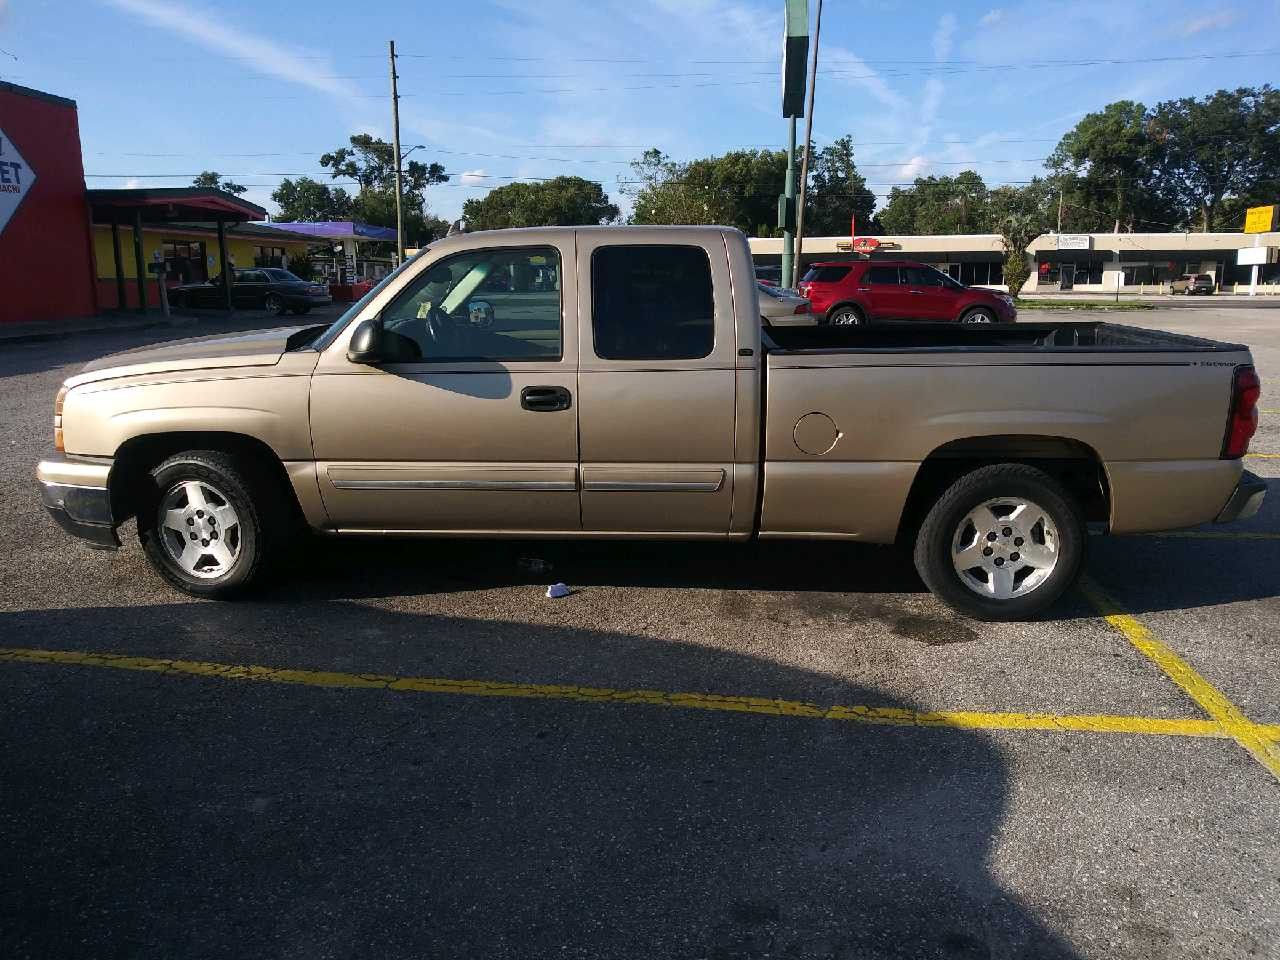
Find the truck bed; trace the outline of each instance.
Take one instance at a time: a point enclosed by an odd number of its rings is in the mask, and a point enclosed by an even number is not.
[[[979,351],[985,353],[1018,352],[1131,352],[1150,353],[1173,352],[1234,352],[1248,349],[1238,344],[1224,343],[1186,335],[1104,322],[1090,321],[1082,322],[1022,322],[1014,324],[982,325],[918,322],[865,326],[765,327],[761,336],[766,353],[816,353],[880,351],[895,352]]]

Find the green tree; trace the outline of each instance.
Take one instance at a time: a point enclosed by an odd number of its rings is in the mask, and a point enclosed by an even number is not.
[[[632,222],[639,224],[713,224],[733,226],[749,234],[771,236],[777,233],[777,197],[782,191],[786,166],[786,154],[782,151],[741,150],[683,163],[673,161],[659,150],[650,149],[631,165],[636,178],[623,182],[624,190],[634,198]]]
[[[279,220],[288,221],[311,222],[350,219],[354,214],[354,202],[349,193],[341,187],[334,188],[307,177],[301,177],[296,180],[285,178],[271,195],[272,200],[280,206]]]
[[[550,180],[529,182],[515,182],[493,189],[483,197],[468,199],[463,205],[463,217],[472,228],[483,230],[516,227],[544,226],[595,225],[611,222],[619,217],[619,209],[610,200],[599,183],[574,176],[561,176]]]
[[[887,234],[912,235],[964,234],[984,232],[991,226],[988,205],[989,191],[981,177],[975,171],[964,171],[954,176],[932,176],[917,178],[910,188],[893,187],[886,205],[879,215],[880,223]]]
[[[334,177],[355,180],[358,186],[354,195],[343,188],[320,183],[310,178],[284,179],[271,197],[280,207],[279,220],[318,221],[353,219],[384,227],[396,227],[394,158],[392,145],[366,134],[349,137],[349,145],[321,155],[320,162]],[[404,167],[402,182],[406,246],[419,246],[444,234],[449,224],[428,213],[424,192],[429,185],[448,181],[448,176],[438,163],[426,164],[411,160]]]
[[[1006,254],[1005,281],[1011,293],[1016,297],[1031,273],[1026,248],[1037,237],[1053,228],[1056,216],[1056,192],[1052,184],[1037,177],[1025,186],[1006,185],[994,188],[988,193],[987,210],[990,230],[1001,234]]]
[[[1134,101],[1120,101],[1108,105],[1101,111],[1086,115],[1060,142],[1047,162],[1048,169],[1058,178],[1066,191],[1065,202],[1070,208],[1077,228],[1092,231],[1130,229],[1167,229],[1180,223],[1182,217],[1159,170],[1164,158],[1163,138],[1157,134],[1145,105]]]
[[[1162,145],[1160,174],[1178,205],[1187,211],[1188,222],[1197,222],[1202,230],[1241,228],[1242,209],[1253,202],[1273,202],[1280,191],[1280,92],[1266,85],[1260,88],[1224,89],[1202,99],[1190,97],[1159,103],[1151,112],[1150,125],[1153,138]],[[1224,209],[1224,199],[1236,200]]]
[[[215,189],[236,195],[241,195],[247,191],[247,187],[229,180],[225,180],[215,171],[204,171],[195,177],[192,183],[193,187],[208,189]]]
[[[865,178],[858,172],[855,161],[852,136],[846,135],[813,153],[809,167],[809,179],[805,201],[805,232],[807,236],[834,236],[848,234],[851,216],[856,216],[859,233],[875,233],[880,228],[875,216],[876,196],[866,185]]]
[[[357,181],[360,191],[389,192],[394,196],[395,178],[394,150],[392,144],[367,134],[350,136],[348,146],[323,154],[320,158],[320,165],[330,170],[333,178],[347,178]],[[402,158],[402,191],[406,202],[416,208],[424,205],[423,192],[427,186],[448,181],[449,177],[439,163],[427,163]]]

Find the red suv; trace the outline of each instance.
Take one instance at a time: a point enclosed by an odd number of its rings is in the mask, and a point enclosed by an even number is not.
[[[876,260],[872,261],[824,262],[814,263],[798,285],[800,293],[811,301],[813,313],[824,317],[827,323],[839,325],[859,325],[882,320],[918,320],[972,323],[1015,322],[1017,312],[1012,297],[995,291],[968,287],[932,267],[913,261]]]

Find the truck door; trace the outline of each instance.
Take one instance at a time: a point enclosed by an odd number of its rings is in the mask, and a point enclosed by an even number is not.
[[[525,245],[485,246],[482,233],[450,246],[449,253],[407,274],[379,314],[385,331],[404,337],[412,359],[373,366],[349,362],[345,351],[354,323],[324,351],[312,379],[311,422],[319,485],[331,522],[339,528],[483,533],[578,532],[577,326],[562,319],[578,315],[574,272],[565,281],[563,265],[574,263],[573,230],[533,235]]]
[[[621,233],[583,230],[578,240],[579,338],[583,346],[579,375],[579,420],[582,482],[581,505],[584,532],[667,533],[689,536],[728,536],[731,517],[735,429],[736,344],[732,289],[723,237],[717,230],[674,235],[669,231]]]

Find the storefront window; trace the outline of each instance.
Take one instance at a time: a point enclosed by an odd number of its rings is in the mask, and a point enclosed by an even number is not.
[[[168,280],[173,283],[203,282],[208,279],[205,245],[204,241],[194,241],[162,240],[162,249]]]
[[[285,248],[277,246],[254,246],[254,265],[261,268],[270,267],[282,268],[286,266]]]

